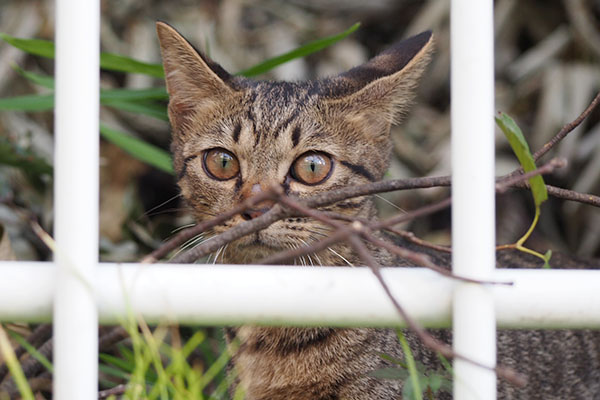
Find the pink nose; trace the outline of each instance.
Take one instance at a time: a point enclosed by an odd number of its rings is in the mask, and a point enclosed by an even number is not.
[[[248,209],[243,213],[241,215],[243,219],[247,220],[251,220],[255,218],[259,217],[269,211],[272,207],[274,203],[272,200],[266,200],[257,204],[252,208]],[[260,183],[255,183],[248,189],[242,191],[242,200],[255,196],[263,192],[263,188]]]

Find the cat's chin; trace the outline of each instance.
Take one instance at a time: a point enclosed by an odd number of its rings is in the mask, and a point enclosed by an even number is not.
[[[260,261],[274,254],[287,249],[280,244],[263,235],[254,234],[242,238],[233,243],[232,242],[231,250],[226,252],[225,261],[231,263],[251,263]]]

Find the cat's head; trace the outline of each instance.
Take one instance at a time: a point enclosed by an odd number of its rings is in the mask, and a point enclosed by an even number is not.
[[[169,97],[169,116],[172,127],[172,146],[174,166],[182,193],[198,220],[209,218],[229,209],[271,185],[281,185],[287,193],[302,197],[341,187],[380,180],[387,169],[391,150],[390,127],[410,104],[415,86],[428,61],[432,46],[432,35],[429,31],[398,43],[368,62],[332,78],[305,82],[256,81],[230,74],[191,45],[175,29],[160,21],[157,25]],[[322,239],[331,230],[320,222],[304,218],[295,218],[277,222],[261,232],[240,239],[229,245],[223,256],[224,262],[252,262],[279,250],[292,248]],[[354,198],[326,208],[333,211],[370,218],[375,214],[370,199]],[[215,229],[215,234],[262,214],[273,205],[267,201]],[[330,257],[336,250],[331,253],[317,255],[315,263],[340,264],[341,260]]]

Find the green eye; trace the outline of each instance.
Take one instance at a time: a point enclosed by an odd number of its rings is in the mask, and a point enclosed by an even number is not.
[[[290,171],[291,176],[295,179],[307,185],[314,185],[322,183],[329,177],[332,170],[333,163],[329,155],[321,152],[312,152],[312,151],[303,154],[295,160]]]
[[[212,178],[218,180],[228,180],[238,175],[240,169],[238,160],[234,155],[226,150],[220,148],[217,148],[206,151],[204,154],[203,161],[203,166],[207,174]]]

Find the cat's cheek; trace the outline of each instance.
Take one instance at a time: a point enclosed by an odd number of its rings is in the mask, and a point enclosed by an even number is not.
[[[179,185],[182,196],[186,199],[190,199],[192,191],[191,190],[187,185],[183,184],[180,183]]]

